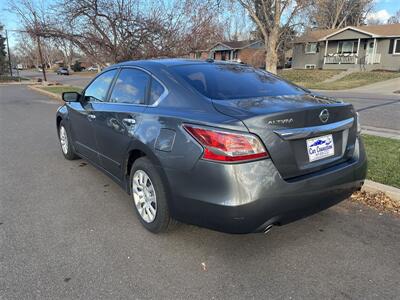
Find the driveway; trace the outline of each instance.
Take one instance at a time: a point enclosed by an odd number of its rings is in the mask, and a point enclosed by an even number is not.
[[[82,160],[66,161],[60,151],[56,133],[54,116],[59,103],[22,86],[0,86],[0,299],[140,299],[144,298],[239,299],[249,298],[268,299],[392,299],[400,296],[400,238],[400,219],[348,201],[306,219],[281,227],[273,228],[269,234],[229,235],[183,224],[168,234],[154,235],[146,231],[135,217],[130,197],[109,178]]]
[[[392,79],[378,82],[364,86],[359,87],[348,90],[349,92],[362,93],[374,94],[387,95],[393,95],[393,92],[398,91],[400,91],[400,77],[397,77]]]

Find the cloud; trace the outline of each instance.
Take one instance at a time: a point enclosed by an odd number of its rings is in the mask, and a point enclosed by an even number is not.
[[[391,16],[391,14],[385,9],[383,9],[378,11],[369,13],[367,16],[367,21],[373,21],[371,22],[377,21],[380,23],[386,23],[387,21]]]

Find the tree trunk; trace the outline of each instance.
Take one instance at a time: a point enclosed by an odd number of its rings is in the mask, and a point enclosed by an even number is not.
[[[278,60],[277,49],[277,45],[279,36],[278,31],[275,29],[270,31],[269,37],[264,39],[265,43],[266,54],[265,57],[265,70],[275,74],[277,73],[277,64]]]

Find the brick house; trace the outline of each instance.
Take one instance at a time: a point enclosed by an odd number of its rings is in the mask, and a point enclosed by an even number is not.
[[[265,52],[264,43],[260,40],[246,40],[242,41],[227,41],[219,42],[209,49],[205,50],[197,50],[190,53],[190,58],[199,59],[204,59],[211,58],[217,60],[222,60],[242,62],[257,67],[263,67],[265,64]]]

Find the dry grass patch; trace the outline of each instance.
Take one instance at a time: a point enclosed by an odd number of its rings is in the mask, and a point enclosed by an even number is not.
[[[300,86],[308,88],[312,87],[315,83],[319,83],[336,75],[342,72],[344,70],[299,70],[291,69],[289,70],[279,70],[278,73],[279,76]]]
[[[362,191],[356,192],[350,197],[350,200],[356,202],[360,202],[368,206],[383,212],[389,212],[394,214],[400,216],[400,202],[394,200],[389,197],[381,192],[377,193],[373,193]]]
[[[349,74],[342,78],[332,82],[324,83],[324,81],[344,71],[342,70],[281,70],[277,72],[279,76],[298,85],[309,89],[332,90],[336,90],[349,89],[395,78],[400,77],[400,72],[379,71],[361,72],[356,72]]]
[[[79,94],[82,90],[83,89],[79,87],[69,86],[50,86],[46,87],[39,87],[42,89],[46,91],[61,95],[64,92],[79,92]]]
[[[400,77],[400,72],[370,71],[372,72],[356,72],[349,74],[342,78],[333,82],[325,83],[320,82],[320,83],[316,82],[309,85],[308,88],[317,89],[334,90],[338,90],[349,89],[371,84],[374,83]]]

